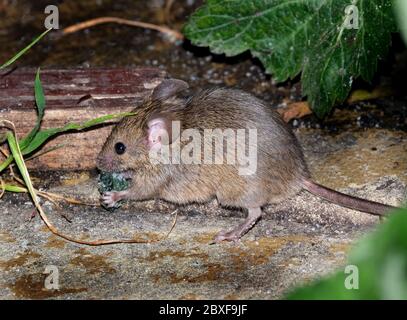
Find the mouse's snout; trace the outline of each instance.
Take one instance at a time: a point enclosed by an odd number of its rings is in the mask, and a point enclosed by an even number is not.
[[[99,154],[96,160],[96,165],[99,170],[107,172],[113,171],[113,158],[112,156]]]

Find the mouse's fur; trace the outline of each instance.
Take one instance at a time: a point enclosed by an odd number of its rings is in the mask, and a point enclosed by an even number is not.
[[[318,187],[325,188],[312,182],[301,149],[295,136],[279,115],[263,101],[246,92],[240,90],[220,88],[201,91],[190,98],[178,98],[176,94],[188,86],[180,80],[166,80],[155,89],[151,98],[135,109],[137,115],[123,118],[112,131],[98,157],[97,164],[99,169],[103,171],[123,172],[132,179],[132,186],[127,192],[111,193],[104,196],[104,200],[108,205],[122,198],[137,200],[160,198],[172,202],[181,204],[195,202],[205,202],[216,197],[220,205],[249,208],[249,219],[234,232],[224,233],[216,240],[229,240],[238,238],[250,228],[260,216],[261,212],[260,208],[267,204],[280,202],[296,194],[304,188],[318,195],[322,192]],[[201,165],[179,164],[152,164],[149,158],[149,151],[152,146],[150,125],[156,120],[170,132],[172,121],[181,121],[181,131],[190,128],[198,129],[202,133],[204,129],[257,129],[257,171],[251,175],[239,175],[237,165],[223,164]],[[126,152],[120,155],[115,152],[115,145],[118,141],[126,145]],[[326,198],[332,201],[339,198],[337,193],[331,189]],[[187,144],[178,140],[169,142]],[[377,209],[381,212],[388,207]],[[338,202],[346,206],[346,201]],[[357,205],[349,206],[358,209]]]

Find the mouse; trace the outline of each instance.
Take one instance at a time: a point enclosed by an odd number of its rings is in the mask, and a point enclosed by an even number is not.
[[[223,230],[214,237],[214,242],[229,241],[237,241],[250,230],[263,215],[262,207],[282,202],[295,196],[301,191],[305,190],[317,196],[341,206],[379,216],[387,215],[394,207],[384,204],[359,198],[330,189],[313,181],[300,145],[294,133],[278,112],[269,106],[266,102],[243,90],[220,87],[201,89],[191,95],[188,83],[178,79],[166,79],[153,89],[152,94],[133,110],[134,115],[124,117],[115,125],[97,157],[96,164],[99,171],[120,173],[131,182],[127,190],[104,192],[100,198],[105,207],[112,207],[122,199],[138,200],[161,199],[179,205],[194,203],[203,203],[216,199],[220,206],[242,209],[248,211],[244,222],[229,230]],[[235,143],[229,144],[225,143],[216,149],[216,139],[209,139],[204,135],[215,131],[222,136],[219,141],[225,142],[227,137],[235,138]],[[236,155],[240,149],[238,160],[225,157],[231,154]],[[202,161],[213,158],[224,156],[222,161]],[[249,166],[247,159],[253,159],[253,170],[247,170]]]

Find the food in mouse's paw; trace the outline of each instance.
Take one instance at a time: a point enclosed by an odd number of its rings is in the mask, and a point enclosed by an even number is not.
[[[102,196],[101,201],[102,206],[106,209],[112,211],[120,207],[121,205],[120,199],[118,200],[115,199],[115,195],[117,191],[121,191],[125,190],[129,188],[129,183],[123,175],[119,173],[101,172],[99,176],[98,189]]]

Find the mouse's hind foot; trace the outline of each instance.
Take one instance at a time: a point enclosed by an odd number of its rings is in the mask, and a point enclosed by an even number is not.
[[[241,237],[245,234],[255,225],[257,221],[261,218],[262,214],[261,208],[248,208],[248,215],[245,221],[234,229],[230,231],[222,231],[217,234],[213,240],[213,243],[218,243],[224,241],[231,241],[235,242],[239,241]]]

